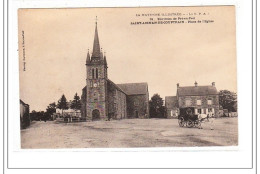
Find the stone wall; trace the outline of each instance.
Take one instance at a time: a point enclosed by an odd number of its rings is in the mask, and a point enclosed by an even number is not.
[[[88,65],[87,68],[87,79],[93,79],[92,73],[92,69],[94,69],[94,77],[96,77],[96,68],[98,68],[98,78],[104,78],[108,75],[106,74],[107,68],[106,70],[105,65],[94,64],[92,65]]]
[[[106,109],[106,80],[104,79],[95,79],[93,80],[87,80],[87,89],[86,94],[87,92],[86,108],[86,119],[88,120],[92,120],[93,109],[94,110],[98,110],[100,114],[100,119],[106,119],[107,114]],[[97,85],[96,87],[92,84],[96,83]]]
[[[149,118],[149,104],[148,100],[147,95],[131,95],[127,96],[127,117],[130,118]]]
[[[108,94],[108,117],[112,118],[113,119],[122,119],[127,118],[126,105],[126,94],[119,90],[113,83],[109,82],[108,81],[108,86],[107,90]]]

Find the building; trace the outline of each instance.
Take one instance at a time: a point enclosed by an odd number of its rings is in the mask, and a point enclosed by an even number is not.
[[[107,70],[108,66],[106,57],[100,48],[97,26],[96,22],[92,55],[90,55],[89,50],[87,54],[86,65],[86,86],[82,89],[82,93],[81,100],[82,104],[81,115],[86,118],[86,120],[110,119],[139,118],[149,118],[149,100],[148,83],[136,83],[116,84],[108,78]]]
[[[196,83],[195,81],[194,86],[190,86],[180,87],[178,83],[177,86],[177,94],[176,94],[178,102],[179,108],[190,107],[194,107],[195,109],[195,114],[206,114],[211,113],[215,115],[217,118],[219,115],[219,99],[218,92],[215,86],[215,82],[212,82],[212,85],[206,86],[198,86],[198,85],[197,81]]]
[[[20,128],[25,128],[29,126],[31,121],[29,111],[30,113],[29,105],[25,103],[20,99]]]
[[[165,99],[165,103],[167,118],[177,118],[178,116],[179,111],[178,106],[177,97],[175,96],[166,96]]]
[[[167,97],[166,98],[165,104],[167,109],[167,111],[173,112],[174,110],[173,104],[176,103],[179,109],[189,107],[194,107],[195,109],[195,114],[207,114],[211,113],[215,115],[213,116],[219,117],[219,97],[218,92],[215,86],[215,82],[212,82],[212,84],[207,86],[198,86],[198,85],[197,81],[196,83],[195,81],[194,86],[188,86],[180,87],[179,82],[177,85],[177,90],[176,97],[171,96]],[[171,113],[167,113],[169,117],[171,116]]]

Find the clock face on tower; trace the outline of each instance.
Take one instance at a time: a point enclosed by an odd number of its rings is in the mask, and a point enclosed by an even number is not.
[[[96,87],[97,87],[97,83],[94,83],[93,86]]]

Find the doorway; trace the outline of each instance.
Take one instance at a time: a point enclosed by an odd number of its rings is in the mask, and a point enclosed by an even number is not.
[[[100,118],[100,113],[98,109],[96,109],[92,111],[92,120],[99,120]]]
[[[138,111],[135,111],[135,118],[139,118],[139,114]]]

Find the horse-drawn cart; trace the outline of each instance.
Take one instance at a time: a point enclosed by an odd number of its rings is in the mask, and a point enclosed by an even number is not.
[[[180,108],[180,115],[178,117],[178,122],[180,127],[184,127],[185,126],[190,128],[193,127],[200,127],[201,125],[201,123],[198,118],[198,115],[195,114],[195,108],[191,107],[188,107],[184,108]]]

